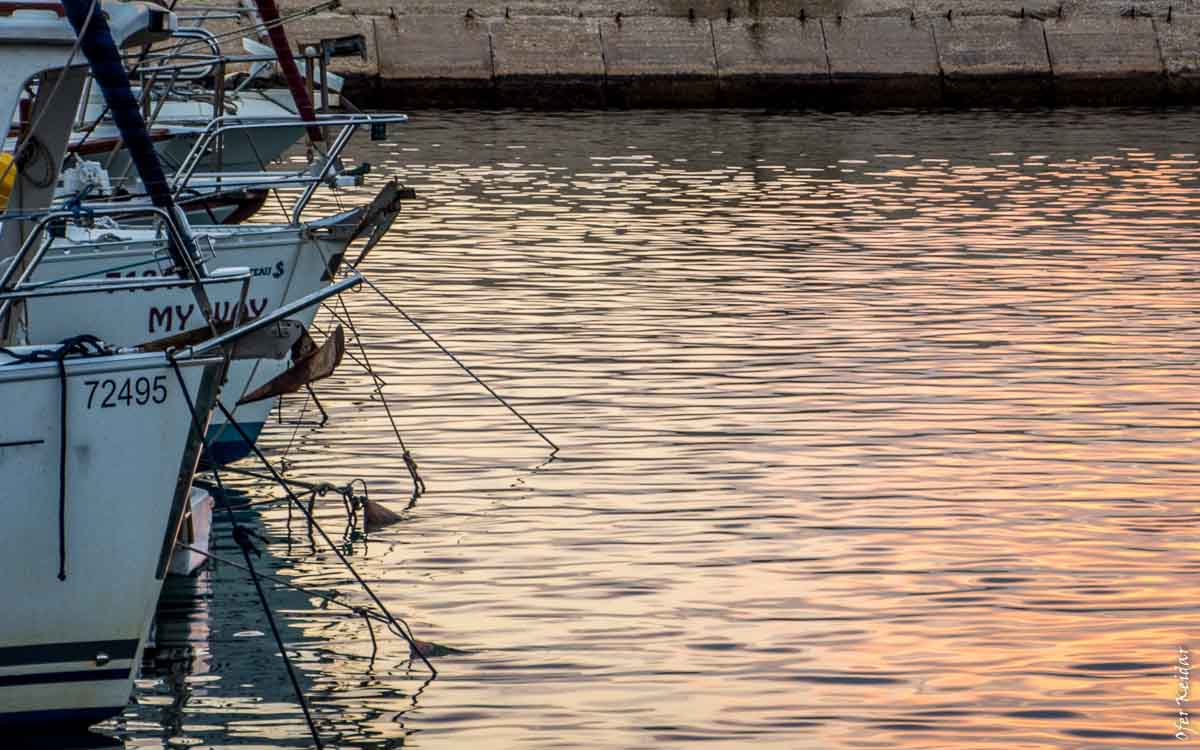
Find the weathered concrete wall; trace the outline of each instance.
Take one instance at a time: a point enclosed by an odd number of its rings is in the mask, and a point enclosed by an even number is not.
[[[373,52],[368,60],[336,60],[333,68],[352,78],[351,97],[371,106],[465,105],[470,106],[760,106],[828,108],[1061,104],[1150,104],[1200,101],[1200,0],[719,0],[466,0],[462,2],[343,0],[337,11],[295,22],[292,34],[298,42],[349,33],[364,33]],[[282,0],[284,12],[302,10],[311,0]]]

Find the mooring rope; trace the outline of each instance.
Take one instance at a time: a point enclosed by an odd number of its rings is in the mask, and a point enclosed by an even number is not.
[[[371,622],[375,621],[387,624],[388,620],[386,616],[367,607],[353,604],[342,599],[335,594],[330,594],[309,588],[270,574],[258,572],[256,573],[246,566],[235,561],[184,543],[176,543],[177,547],[191,551],[218,562],[256,575],[260,578],[345,609],[352,614],[362,617],[366,623],[370,632],[373,647],[371,660],[374,661],[377,651],[377,643]]]
[[[101,340],[94,336],[85,334],[63,340],[56,349],[39,349],[23,353],[1,346],[0,352],[13,358],[14,362],[7,364],[46,362],[56,362],[60,388],[59,430],[58,501],[58,543],[59,561],[57,578],[65,582],[67,575],[66,531],[67,477],[68,415],[68,382],[65,360],[70,354],[83,357],[104,355],[110,353]]]
[[[242,552],[245,563],[248,568],[260,602],[278,648],[283,659],[288,676],[317,749],[323,750],[323,744],[309,708],[308,702],[290,659],[264,591],[256,573],[250,555],[252,549],[256,554],[262,555],[253,545],[252,539],[255,534],[238,523],[231,507],[226,503],[224,507],[229,520],[233,527],[233,537]],[[191,415],[193,427],[197,432],[206,452],[209,448],[205,429],[197,413],[178,364],[174,357],[167,354]],[[217,468],[214,464],[212,471],[219,491],[224,495],[225,489]],[[243,439],[247,439],[243,433]]]
[[[362,339],[355,325],[344,299],[339,295],[338,300],[345,315],[345,325],[349,327],[363,359],[362,366],[373,379],[375,390],[379,397],[393,431],[402,450],[402,458],[413,482],[413,490],[409,505],[410,509],[427,488],[419,473],[417,462],[406,445],[382,389],[386,382],[375,373]],[[336,311],[325,305],[334,318],[342,322]]]
[[[365,527],[370,503],[369,487],[365,479],[358,477],[343,485],[336,485],[331,482],[309,483],[293,479],[292,483],[306,490],[311,510],[315,498],[324,496],[330,492],[336,493],[341,499],[346,513],[347,527],[343,534],[343,541],[348,542],[352,541],[359,525],[359,510],[362,509]],[[282,503],[288,503],[289,529],[292,511],[290,498],[284,496],[240,503],[238,507],[249,508],[272,506]],[[274,481],[271,476],[226,465],[224,471],[250,477],[255,479]],[[361,494],[355,494],[355,485],[361,485]]]
[[[354,351],[347,349],[344,355],[348,357],[366,373],[371,377],[376,386],[385,386],[390,384],[379,375],[359,358]],[[323,335],[330,335],[327,331],[314,321],[310,328]],[[323,309],[327,310],[335,320],[342,324],[343,322],[336,312],[331,309],[326,305]]]
[[[490,386],[477,375],[472,370],[413,318],[393,301],[368,278],[364,276],[362,281],[372,289],[390,306],[429,340],[434,344],[477,383],[486,390],[499,402],[503,405],[552,448],[552,454],[559,452],[559,447],[539,429],[535,426]]]
[[[383,602],[347,559],[341,549],[335,544],[315,518],[313,514],[297,496],[286,479],[283,478],[221,401],[217,398],[216,406],[228,422],[239,434],[273,478],[287,494],[293,505],[297,507],[315,529],[362,589],[372,600],[378,609],[389,618],[389,629],[405,640],[433,675],[437,675],[436,669],[419,647],[408,623],[392,614]]]

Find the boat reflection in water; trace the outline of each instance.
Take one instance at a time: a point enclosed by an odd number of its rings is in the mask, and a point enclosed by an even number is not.
[[[222,501],[232,504],[238,524],[261,529],[263,520],[247,503],[277,495],[255,487],[248,491],[227,486],[223,498],[218,492],[212,540],[214,558],[192,576],[169,576],[155,616],[151,644],[146,648],[134,706],[120,719],[97,729],[118,736],[147,734],[154,722],[172,742],[238,746],[240,737],[271,737],[276,747],[311,747],[311,741],[250,577],[243,569]],[[418,667],[407,673],[407,645],[375,624],[379,647],[377,660],[361,646],[366,625],[355,615],[294,589],[264,581],[265,589],[324,740],[356,740],[356,746],[402,747],[406,740],[405,715],[417,706],[420,693],[429,680],[429,673]],[[271,530],[268,544],[258,544],[263,555],[254,559],[259,574],[289,580],[288,569],[313,548],[314,540],[298,513],[290,529]],[[388,705],[389,711],[368,707],[347,710],[342,700],[356,689],[370,692],[372,705]],[[338,710],[322,710],[322,700],[337,693]],[[403,689],[386,688],[398,671]],[[316,586],[312,589],[326,595],[335,593],[335,586]],[[342,551],[352,553],[357,533]]]

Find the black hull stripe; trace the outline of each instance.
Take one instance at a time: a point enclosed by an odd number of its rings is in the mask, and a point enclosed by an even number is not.
[[[129,679],[131,668],[118,669],[92,670],[49,673],[12,675],[0,675],[0,687],[8,687],[39,684],[120,680]]]
[[[138,639],[48,644],[0,648],[0,667],[8,667],[69,662],[93,661],[100,653],[107,655],[109,659],[132,659],[137,653]]]
[[[13,712],[0,712],[0,728],[11,734],[5,734],[5,744],[11,748],[12,734],[17,734],[16,739],[36,738],[39,742],[35,747],[54,747],[46,739],[63,739],[59,747],[80,748],[93,746],[84,741],[94,739],[96,735],[76,734],[88,726],[122,713],[125,706],[115,707],[76,709],[59,709]],[[70,737],[57,737],[56,733],[61,731],[70,733]],[[97,738],[95,747],[110,747]]]

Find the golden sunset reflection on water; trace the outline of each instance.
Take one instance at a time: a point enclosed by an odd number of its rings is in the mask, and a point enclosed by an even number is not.
[[[749,112],[417,113],[389,146],[360,141],[352,153],[374,165],[373,186],[395,170],[420,194],[363,268],[378,285],[563,447],[557,457],[367,289],[346,301],[429,489],[399,525],[351,545],[358,568],[421,638],[464,651],[436,659],[442,676],[428,685],[391,635],[367,675],[370,642],[359,620],[337,616],[300,595],[278,595],[322,728],[343,747],[487,748],[1125,748],[1176,745],[1177,652],[1196,632],[1200,260],[1200,114],[1065,110],[1061,112],[766,116]],[[193,647],[214,679],[190,683],[188,701],[130,708],[129,747],[166,747],[164,735],[213,747],[301,748],[307,742],[268,637],[234,637],[261,624],[251,591],[234,571],[221,570]],[[332,421],[322,428],[276,425],[263,441],[299,480],[368,481],[372,498],[401,511],[411,490],[395,439],[363,372],[351,361],[316,389]],[[290,581],[351,592],[347,577],[275,508],[263,513],[271,562]],[[321,514],[340,535],[341,504],[331,500]],[[173,696],[168,680],[149,680],[143,696]],[[296,397],[283,412],[294,419],[305,401]]]

